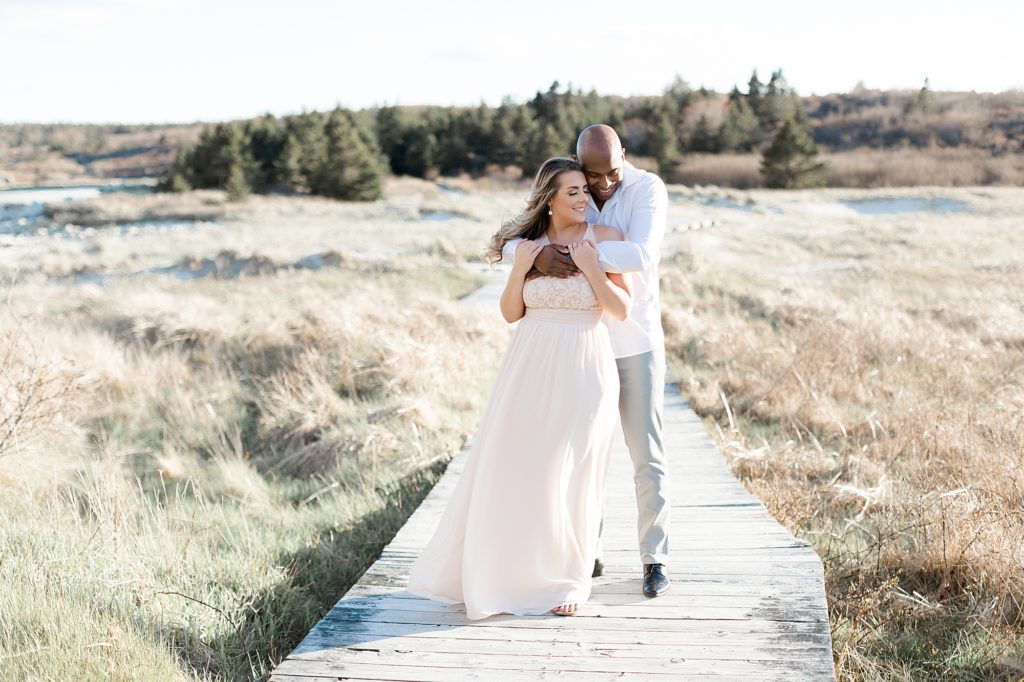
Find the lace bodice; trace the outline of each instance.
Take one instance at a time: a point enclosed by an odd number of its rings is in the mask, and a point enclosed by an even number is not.
[[[579,274],[565,279],[543,276],[528,280],[524,285],[523,292],[524,303],[527,308],[545,308],[591,310],[599,310],[600,306],[592,288],[584,275]],[[588,225],[584,238],[596,241],[592,226]],[[549,243],[546,234],[539,239],[538,243],[545,244]]]

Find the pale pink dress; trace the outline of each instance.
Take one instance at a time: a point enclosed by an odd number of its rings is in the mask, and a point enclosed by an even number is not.
[[[618,375],[608,333],[596,298],[586,278],[580,275],[566,279],[539,277],[524,284],[525,317],[520,320],[503,359],[489,403],[473,441],[463,471],[435,533],[411,569],[408,592],[447,603],[464,603],[469,620],[501,613],[521,615],[543,614],[564,601],[583,603],[589,599],[607,459],[618,416]]]

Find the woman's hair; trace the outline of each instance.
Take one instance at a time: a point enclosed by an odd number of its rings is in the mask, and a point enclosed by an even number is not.
[[[505,221],[494,235],[484,253],[485,259],[492,264],[502,261],[502,249],[507,242],[520,237],[529,240],[536,240],[545,234],[549,225],[548,204],[559,189],[558,178],[562,173],[569,171],[582,171],[582,166],[572,158],[556,157],[544,162],[538,171],[532,186],[525,209],[510,219]]]

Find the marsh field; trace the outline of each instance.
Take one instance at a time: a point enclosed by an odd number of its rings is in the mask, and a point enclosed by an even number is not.
[[[456,301],[488,279],[477,255],[502,216],[517,209],[526,193],[518,183],[390,179],[381,202],[351,204],[307,197],[257,196],[236,205],[215,190],[174,195],[121,191],[8,205],[0,223],[0,586],[0,679],[246,680],[264,677],[375,558],[475,427],[510,331],[492,318],[460,308]],[[1024,189],[994,187],[777,191],[670,186],[671,205],[660,273],[670,369],[721,445],[733,471],[792,532],[811,541],[824,561],[836,667],[842,680],[1013,680],[1024,675]],[[685,573],[685,555],[669,567]]]

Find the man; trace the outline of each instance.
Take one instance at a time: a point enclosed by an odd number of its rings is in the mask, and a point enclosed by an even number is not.
[[[665,232],[668,199],[664,184],[655,174],[640,170],[625,160],[625,152],[615,131],[605,124],[586,128],[577,139],[576,158],[583,167],[591,198],[586,217],[590,224],[614,226],[624,233],[627,242],[603,242],[599,245],[600,265],[608,272],[632,272],[634,304],[630,318],[623,322],[607,321],[620,377],[620,415],[623,432],[633,464],[638,507],[638,529],[641,560],[644,566],[643,594],[655,598],[671,586],[665,567],[668,556],[669,484],[662,435],[665,358],[658,281],[661,243]],[[535,259],[534,267],[545,275],[563,277],[575,275],[578,270],[561,247],[548,244]],[[516,241],[505,245],[504,257],[513,261]],[[595,577],[603,574],[603,563],[598,557],[594,570]]]

